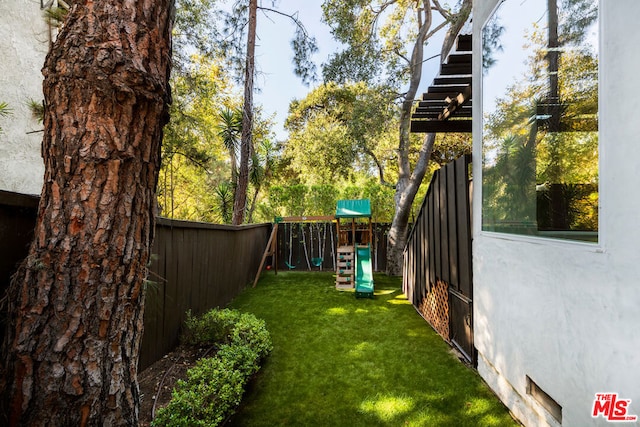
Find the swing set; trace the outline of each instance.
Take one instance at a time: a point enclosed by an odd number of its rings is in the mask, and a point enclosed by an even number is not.
[[[312,266],[321,269],[324,262],[324,256],[327,231],[328,227],[331,231],[331,249],[333,254],[333,229],[325,224],[335,222],[335,216],[289,216],[285,217],[276,217],[266,249],[264,253],[256,276],[253,285],[255,287],[269,256],[271,256],[271,262],[270,266],[277,275],[279,262],[278,261],[278,230],[283,227],[284,240],[289,242],[285,246],[288,250],[288,255],[285,254],[284,264],[290,270],[295,269],[300,263],[301,259],[299,251],[297,261],[293,262],[294,234],[294,229],[297,224],[298,238],[296,234],[297,241],[302,244],[308,269],[311,270]],[[311,258],[307,249],[307,239],[303,223],[311,223],[308,231],[310,246]],[[318,253],[316,257],[313,256],[314,244],[314,228],[316,228]]]
[[[336,290],[354,290],[357,298],[374,298],[374,284],[371,258],[373,234],[372,230],[370,201],[365,198],[355,200],[338,200],[336,208],[336,214],[332,216],[304,216],[276,217],[274,225],[253,284],[255,288],[268,257],[271,256],[271,267],[277,275],[278,261],[278,230],[281,223],[284,228],[283,236],[285,243],[288,235],[288,254],[283,262],[289,270],[295,269],[300,263],[300,251],[298,251],[298,260],[294,265],[293,261],[294,233],[293,226],[297,224],[301,240],[297,241],[302,244],[308,269],[312,270],[311,264],[321,270],[324,258],[327,229],[326,223],[330,223],[333,268],[336,272]],[[313,257],[314,243],[314,225],[317,225],[318,257]],[[311,258],[309,256],[303,223],[309,223],[309,238]],[[333,232],[333,226],[335,222],[337,241],[334,245]],[[321,225],[324,225],[324,237],[321,232]]]

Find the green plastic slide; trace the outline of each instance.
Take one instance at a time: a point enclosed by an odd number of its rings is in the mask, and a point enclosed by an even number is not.
[[[356,248],[356,273],[355,294],[356,298],[361,298],[365,297],[372,298],[374,297],[374,283],[372,271],[370,246],[361,246]]]

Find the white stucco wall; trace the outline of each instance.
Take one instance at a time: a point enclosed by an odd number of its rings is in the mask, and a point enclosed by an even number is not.
[[[0,102],[7,102],[12,110],[11,116],[0,118],[0,127],[4,130],[0,135],[0,189],[29,194],[39,194],[42,186],[44,170],[40,148],[43,134],[39,132],[27,134],[43,128],[32,116],[27,104],[30,99],[39,101],[43,99],[41,70],[48,47],[48,30],[45,24],[38,0],[0,0]]]
[[[481,375],[523,423],[530,426],[557,425],[541,406],[526,393],[527,375],[562,406],[562,426],[585,426],[608,425],[603,418],[593,419],[591,415],[595,392],[616,392],[620,398],[632,399],[629,413],[640,416],[640,185],[640,120],[637,116],[640,106],[640,54],[637,31],[640,4],[638,0],[600,0],[599,140],[600,148],[600,220],[598,245],[561,242],[483,232],[477,226],[474,232],[473,254],[474,276],[474,337],[479,356],[478,370]],[[482,118],[481,57],[481,27],[499,0],[474,1],[474,129],[474,181],[480,183],[482,178],[481,158]],[[476,185],[474,195],[474,224],[481,224],[481,185]]]

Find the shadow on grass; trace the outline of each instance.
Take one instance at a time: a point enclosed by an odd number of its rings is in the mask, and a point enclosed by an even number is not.
[[[518,425],[475,372],[459,362],[448,346],[422,319],[402,294],[400,279],[377,274],[375,299],[356,299],[353,292],[335,290],[332,273],[282,272],[263,276],[256,288],[246,290],[232,303],[232,307],[252,313],[266,321],[274,343],[274,350],[248,391],[238,412],[229,423],[235,426],[400,426],[513,426]]]

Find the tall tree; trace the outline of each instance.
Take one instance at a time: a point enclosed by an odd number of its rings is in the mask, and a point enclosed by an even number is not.
[[[168,0],[137,2],[115,0],[107,2],[78,1],[72,8],[46,59],[43,70],[45,103],[43,152],[45,174],[34,239],[26,259],[13,280],[9,294],[9,325],[5,341],[4,391],[8,394],[8,425],[137,425],[139,397],[137,378],[138,351],[143,327],[144,281],[154,229],[155,191],[158,174],[162,129],[168,118],[172,1]]]
[[[324,80],[347,81],[355,78],[371,81],[386,81],[387,85],[397,88],[397,96],[400,103],[400,119],[397,151],[398,173],[395,197],[396,210],[388,236],[387,273],[395,275],[402,273],[402,256],[407,237],[409,218],[413,201],[426,172],[435,140],[435,134],[426,134],[415,163],[410,161],[410,124],[412,108],[421,81],[424,62],[424,48],[429,39],[438,31],[447,28],[440,54],[441,59],[445,58],[471,12],[472,0],[460,0],[455,11],[441,5],[438,0],[399,1],[378,0],[325,0],[323,7],[324,20],[331,26],[334,36],[346,46],[345,51],[334,55],[324,67]],[[433,11],[439,13],[443,19],[438,25],[434,23]]]
[[[295,24],[295,34],[291,43],[294,54],[294,72],[303,79],[305,83],[315,79],[315,67],[309,57],[317,51],[315,39],[309,35],[296,14],[288,14],[271,7],[264,6],[256,0],[237,0],[225,20],[225,37],[222,44],[222,51],[237,64],[239,56],[244,58],[242,70],[244,87],[244,98],[239,173],[234,203],[233,224],[238,225],[244,222],[247,208],[247,191],[249,183],[249,164],[254,151],[252,138],[253,126],[253,101],[255,66],[255,49],[257,25],[257,14],[258,10],[287,17]],[[245,49],[240,44],[247,29]]]
[[[242,130],[240,150],[240,163],[238,179],[234,202],[233,216],[232,223],[235,225],[243,224],[245,212],[249,177],[249,160],[253,152],[252,129],[253,131],[253,100],[255,65],[255,51],[256,35],[257,13],[257,0],[249,0],[248,17],[248,26],[246,56],[244,79],[244,97],[242,123]]]

